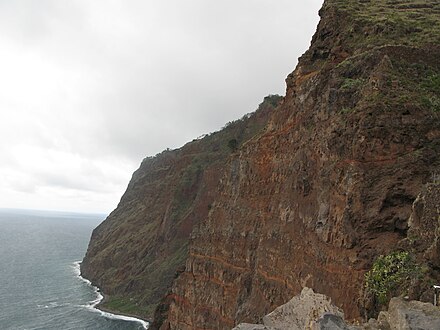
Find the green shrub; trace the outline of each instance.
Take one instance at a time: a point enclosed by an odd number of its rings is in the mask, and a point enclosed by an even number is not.
[[[417,279],[421,274],[421,268],[413,260],[408,252],[403,251],[401,252],[394,252],[385,256],[379,256],[373,264],[372,269],[365,274],[365,283],[367,291],[375,296],[380,305],[386,304],[393,294],[394,295],[407,289],[413,279]]]

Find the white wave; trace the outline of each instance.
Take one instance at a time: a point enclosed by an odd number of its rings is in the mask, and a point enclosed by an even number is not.
[[[85,307],[91,311],[99,313],[104,317],[109,319],[129,321],[134,322],[140,323],[144,329],[148,329],[149,323],[141,319],[133,317],[115,314],[107,312],[102,311],[96,308],[96,307],[104,298],[100,291],[98,287],[92,285],[91,281],[88,280],[82,277],[80,269],[81,261],[77,261],[73,263],[72,267],[76,276],[82,281],[92,288],[97,297],[96,299],[89,302],[85,305],[80,306]]]
[[[94,309],[97,310],[103,316],[110,319],[120,320],[136,322],[141,323],[144,329],[148,329],[149,323],[143,320],[133,317],[132,317],[121,315],[114,314],[102,311],[98,309]]]
[[[92,282],[86,279],[81,276],[81,271],[80,269],[81,261],[77,261],[73,263],[72,267],[77,278],[84,282],[90,286],[92,286]]]
[[[57,308],[62,307],[69,306],[72,304],[68,303],[50,302],[46,304],[37,304],[37,308],[39,309],[46,308],[44,309],[53,308]]]

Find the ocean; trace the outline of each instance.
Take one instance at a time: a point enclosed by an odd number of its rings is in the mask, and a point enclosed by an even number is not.
[[[99,311],[94,307],[102,298],[98,289],[80,276],[79,263],[84,256],[92,230],[104,219],[105,215],[98,215],[37,211],[0,209],[0,330],[35,330],[112,329],[124,330],[129,329],[147,329],[147,323],[133,318],[115,315]]]

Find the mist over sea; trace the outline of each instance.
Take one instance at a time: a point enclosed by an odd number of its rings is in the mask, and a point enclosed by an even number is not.
[[[98,215],[52,212],[0,209],[0,329],[41,330],[98,329],[144,329],[142,323],[120,319],[113,315],[100,312],[93,307],[99,299],[98,290],[79,277],[79,263],[85,254],[92,230],[104,219],[105,215]]]

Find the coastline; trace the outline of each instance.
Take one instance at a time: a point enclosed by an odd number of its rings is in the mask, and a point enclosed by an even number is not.
[[[111,319],[117,319],[126,321],[130,321],[140,323],[145,330],[149,328],[150,321],[145,320],[141,319],[136,315],[122,314],[117,311],[112,310],[101,305],[109,298],[100,291],[100,289],[92,284],[91,281],[81,276],[80,265],[82,261],[77,261],[73,263],[73,267],[76,275],[80,280],[84,282],[93,289],[97,297],[96,299],[83,306],[84,307],[91,310],[91,311],[100,313],[104,317]]]
[[[149,320],[145,320],[139,317],[139,315],[127,313],[120,313],[119,311],[109,308],[104,305],[105,303],[108,299],[108,295],[104,294],[105,293],[100,292],[101,296],[103,296],[102,300],[95,306],[95,308],[103,312],[121,316],[129,317],[140,321],[145,322],[148,324],[153,322]]]

